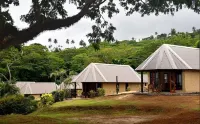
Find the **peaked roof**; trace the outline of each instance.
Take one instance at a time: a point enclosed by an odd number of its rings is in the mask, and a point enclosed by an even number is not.
[[[137,71],[146,70],[165,69],[169,69],[186,70],[191,69],[195,70],[199,70],[200,69],[199,58],[199,48],[195,48],[182,46],[174,45],[164,44],[161,46],[152,54],[141,64],[136,68]]]
[[[88,65],[77,77],[72,80],[72,82],[116,82],[116,76],[118,76],[118,82],[125,82],[123,83],[130,82],[141,82],[141,78],[139,77],[138,73],[133,70],[129,65],[122,65],[110,64],[96,63],[92,63]]]
[[[23,94],[40,94],[47,93],[51,93],[51,92],[56,90],[58,86],[53,82],[16,82],[16,86],[20,89],[20,93]]]

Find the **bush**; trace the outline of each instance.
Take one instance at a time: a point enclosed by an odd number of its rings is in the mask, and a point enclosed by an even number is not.
[[[27,97],[30,98],[28,99],[35,100],[35,97],[31,95]]]
[[[77,96],[81,96],[83,91],[82,90],[78,90],[77,92]]]
[[[2,97],[10,95],[14,95],[19,93],[19,89],[20,88],[16,87],[16,85],[9,83],[2,83],[1,81],[0,86],[0,97]]]
[[[69,89],[65,89],[64,92],[64,97],[65,99],[73,97],[71,95],[71,90]]]
[[[64,96],[65,94],[63,90],[59,91],[59,100],[62,101],[64,100]]]
[[[54,102],[58,102],[59,100],[59,92],[57,91],[53,91],[52,94],[54,101]]]
[[[105,90],[102,88],[97,88],[97,96],[105,96]]]
[[[90,98],[92,98],[96,96],[96,92],[92,90],[90,90],[88,95],[89,95]]]
[[[128,85],[127,90],[127,91],[131,91],[131,89]]]
[[[65,93],[62,89],[61,91],[53,91],[52,93],[54,101],[55,102],[63,101],[65,97]]]
[[[0,115],[4,115],[13,113],[16,114],[28,114],[36,110],[37,108],[37,102],[34,100],[30,100],[32,99],[19,95],[13,95],[11,96],[7,96],[0,99]]]
[[[52,94],[44,94],[41,96],[41,100],[40,100],[42,105],[44,106],[48,106],[53,104],[54,102],[54,100]]]

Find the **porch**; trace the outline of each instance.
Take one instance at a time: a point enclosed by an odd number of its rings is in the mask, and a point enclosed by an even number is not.
[[[96,92],[97,90],[97,88],[102,88],[102,83],[90,82],[82,82],[83,91],[82,96],[88,97],[90,95],[88,93],[92,90]]]
[[[180,70],[151,70],[153,71],[148,71],[149,75],[149,80],[148,84],[149,83],[146,87],[146,90],[149,92],[172,92],[170,93],[181,92],[183,90],[182,75],[182,71]],[[143,89],[144,86],[143,85],[143,72],[141,72],[141,92],[145,91]]]

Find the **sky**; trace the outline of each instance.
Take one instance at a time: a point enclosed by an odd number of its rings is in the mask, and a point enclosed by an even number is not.
[[[179,10],[181,11],[176,12],[174,16],[170,15],[164,15],[162,14],[156,17],[153,13],[149,16],[140,17],[142,16],[138,13],[134,13],[130,16],[125,16],[125,13],[124,13],[122,8],[120,8],[120,13],[114,16],[109,22],[111,22],[117,29],[114,34],[114,37],[118,40],[129,40],[133,37],[137,39],[141,39],[149,36],[155,34],[155,32],[158,32],[158,34],[163,33],[169,33],[172,28],[175,28],[177,31],[182,32],[190,32],[192,31],[192,27],[200,28],[200,15],[199,15],[191,10],[187,9]],[[63,46],[63,48],[76,46],[74,47],[79,47],[79,42],[82,38],[88,45],[86,34],[87,34],[92,31],[91,30],[91,26],[95,23],[89,19],[84,18],[79,21],[79,22],[72,26],[68,28],[64,29],[64,28],[59,30],[53,31],[44,32],[31,41],[27,41],[29,42],[26,44],[38,43],[49,46],[48,38],[54,39],[57,39],[59,44]],[[31,3],[32,2],[28,0],[24,1],[26,0],[20,0],[20,6],[16,7],[13,6],[10,8],[10,12],[15,22],[14,24],[19,28],[22,29],[27,27],[28,25],[20,20],[20,16],[24,14],[27,14],[30,8]],[[70,5],[66,3],[65,7],[68,12],[69,17],[70,16],[76,14],[78,11],[75,6]],[[67,45],[66,43],[66,39],[75,40],[75,44],[73,45]]]

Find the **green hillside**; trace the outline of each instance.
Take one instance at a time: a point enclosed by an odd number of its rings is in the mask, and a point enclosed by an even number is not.
[[[9,77],[9,72],[6,65],[8,65],[11,71],[12,80],[27,81],[54,81],[54,78],[50,78],[51,73],[61,69],[65,69],[68,75],[76,74],[82,71],[89,63],[94,62],[104,63],[125,64],[131,65],[134,69],[142,62],[162,44],[171,44],[187,46],[196,47],[200,38],[198,30],[191,33],[185,33],[181,32],[177,33],[172,31],[171,35],[163,34],[144,38],[140,41],[136,42],[134,39],[130,40],[118,41],[111,43],[105,41],[100,43],[100,50],[94,49],[94,45],[87,46],[83,45],[85,47],[75,48],[67,48],[63,50],[59,49],[62,48],[56,44],[54,44],[54,48],[48,49],[48,46],[43,46],[39,44],[33,44],[28,46],[24,46],[12,47],[8,49],[0,51],[0,73],[6,75],[4,76]],[[7,80],[2,75],[1,80]]]

